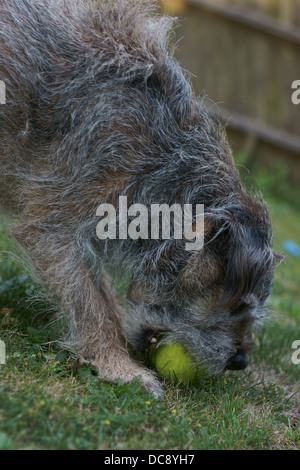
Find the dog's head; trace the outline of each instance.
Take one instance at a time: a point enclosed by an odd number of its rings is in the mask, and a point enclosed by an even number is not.
[[[244,369],[248,364],[247,355],[251,349],[251,331],[254,326],[262,323],[267,313],[265,305],[271,290],[274,270],[278,256],[272,251],[270,225],[268,215],[263,203],[245,195],[242,201],[237,199],[225,207],[212,207],[207,210],[205,228],[205,245],[199,252],[187,252],[178,241],[171,242],[162,250],[154,269],[144,267],[144,271],[134,278],[129,290],[129,298],[132,304],[132,310],[128,317],[125,329],[128,339],[137,350],[144,351],[158,337],[159,341],[182,343],[198,363],[205,365],[209,373],[216,374],[228,369]]]

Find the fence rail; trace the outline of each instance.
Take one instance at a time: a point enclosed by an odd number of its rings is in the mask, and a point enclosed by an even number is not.
[[[284,23],[246,7],[247,2],[243,2],[243,7],[224,0],[180,0],[181,10],[178,15],[182,18],[176,36],[181,37],[176,54],[185,68],[192,73],[191,79],[197,92],[208,96],[218,106],[211,105],[211,112],[218,115],[227,124],[228,132],[234,151],[244,151],[251,136],[255,136],[255,158],[269,163],[275,158],[284,159],[290,168],[291,179],[300,183],[300,105],[292,104],[292,83],[296,80],[300,80],[300,29],[292,24]],[[300,1],[297,7],[300,13]]]
[[[211,12],[224,18],[244,25],[248,27],[283,40],[289,41],[300,46],[300,32],[298,28],[282,23],[277,22],[269,17],[264,16],[260,13],[251,11],[244,7],[239,7],[234,5],[213,3],[212,1],[202,0],[186,0],[188,4],[193,5],[201,9]]]

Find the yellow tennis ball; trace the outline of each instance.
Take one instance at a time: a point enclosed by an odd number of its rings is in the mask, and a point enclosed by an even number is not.
[[[198,380],[204,373],[204,371],[199,364],[196,365],[193,359],[186,349],[181,344],[164,344],[158,347],[154,346],[150,348],[149,356],[152,363],[158,373],[164,377],[175,382],[192,383]]]

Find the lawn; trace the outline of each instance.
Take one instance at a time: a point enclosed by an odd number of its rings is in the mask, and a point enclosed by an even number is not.
[[[165,395],[158,400],[141,390],[138,382],[129,385],[100,383],[90,368],[81,364],[66,351],[61,351],[55,342],[58,325],[53,323],[45,327],[52,314],[51,309],[39,298],[39,291],[29,274],[19,264],[16,257],[5,253],[12,248],[12,243],[2,234],[0,238],[0,337],[7,345],[7,364],[0,367],[0,449],[187,449],[299,449],[299,391],[300,365],[292,363],[292,343],[300,338],[300,298],[299,294],[300,260],[290,255],[278,268],[275,279],[274,290],[269,302],[272,317],[261,330],[255,333],[255,348],[250,357],[250,366],[243,372],[230,371],[216,378],[203,378],[197,385],[189,386],[165,384]],[[268,197],[274,228],[274,245],[280,252],[283,239],[293,239],[299,243],[300,225],[300,212],[290,204]]]

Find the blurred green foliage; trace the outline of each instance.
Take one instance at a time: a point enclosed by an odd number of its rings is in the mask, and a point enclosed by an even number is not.
[[[255,160],[251,162],[247,162],[247,167],[245,164],[245,157],[241,154],[236,154],[235,159],[244,183],[248,189],[252,189],[261,191],[267,200],[272,199],[287,203],[300,210],[300,187],[291,183],[289,177],[290,171],[287,165],[284,161],[276,159],[268,166]]]

